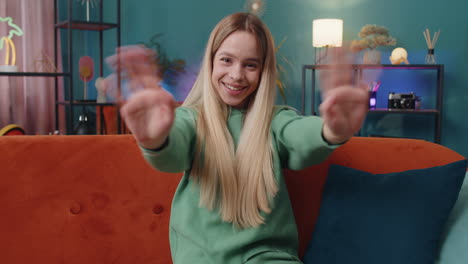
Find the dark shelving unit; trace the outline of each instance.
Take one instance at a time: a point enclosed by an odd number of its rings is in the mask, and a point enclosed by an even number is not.
[[[68,79],[68,84],[63,88],[67,90],[67,95],[64,101],[59,101],[58,94],[58,80],[56,77],[55,88],[55,111],[56,109],[55,123],[56,129],[59,129],[59,106],[65,106],[66,124],[66,134],[73,133],[75,120],[74,111],[77,106],[81,108],[89,106],[93,106],[101,108],[105,106],[111,106],[116,108],[117,133],[121,133],[121,119],[118,113],[119,105],[114,103],[101,103],[76,100],[74,97],[73,73],[75,69],[73,55],[73,30],[98,31],[99,35],[99,76],[103,77],[103,63],[104,59],[103,54],[103,35],[104,31],[114,29],[116,30],[116,46],[120,46],[121,42],[120,19],[120,11],[121,9],[120,0],[101,0],[98,5],[99,11],[99,17],[98,21],[85,21],[73,19],[73,3],[75,0],[54,0],[55,28],[54,38],[55,42],[55,63],[58,64],[58,50],[57,45],[59,36],[58,31],[63,30],[66,34],[68,45],[67,49],[68,55],[68,60],[67,71],[61,75]],[[103,8],[104,2],[111,2],[115,2],[117,14],[115,23],[108,23],[103,21]],[[58,11],[58,3],[67,3],[67,19],[63,21],[58,21],[59,16]],[[120,89],[120,81],[117,89]]]
[[[350,69],[354,71],[355,79],[358,82],[362,80],[363,71],[368,70],[393,70],[397,69],[402,70],[426,70],[435,71],[437,76],[436,85],[437,87],[435,92],[436,100],[436,104],[434,109],[407,109],[389,109],[385,108],[369,109],[368,114],[379,113],[390,114],[395,113],[417,115],[430,115],[435,116],[434,141],[436,143],[440,143],[441,139],[441,124],[443,100],[444,65],[438,64],[433,65],[423,64],[399,65],[383,64],[379,65],[369,64],[353,64],[333,65],[322,64],[318,65],[303,65],[302,70],[302,93],[301,110],[302,114],[305,114],[306,95],[307,86],[306,82],[307,78],[307,72],[310,71],[310,93],[311,115],[317,115],[315,103],[316,99],[317,81],[317,71],[321,70],[340,69]]]
[[[21,77],[19,76],[28,77],[60,77],[67,76],[70,74],[66,73],[55,73],[37,72],[0,72],[0,76],[14,76]]]

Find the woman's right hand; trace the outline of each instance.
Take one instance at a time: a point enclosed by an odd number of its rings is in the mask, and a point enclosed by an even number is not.
[[[164,90],[159,84],[161,79],[159,75],[159,69],[156,63],[153,51],[141,46],[131,46],[127,47],[122,47],[117,50],[117,54],[112,56],[107,59],[108,64],[116,71],[122,72],[129,81],[130,87],[132,91],[132,95],[125,101],[118,99],[122,105],[120,113],[128,128],[132,133],[139,144],[143,147],[149,149],[155,149],[161,146],[168,136],[174,120],[176,104],[171,94]]]

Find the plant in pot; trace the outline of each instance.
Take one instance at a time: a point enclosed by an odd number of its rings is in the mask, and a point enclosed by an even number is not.
[[[363,50],[366,50],[363,56],[363,64],[381,64],[381,56],[380,51],[375,49],[379,46],[391,46],[396,45],[396,39],[390,36],[388,29],[382,26],[374,25],[364,25],[361,29],[358,35],[361,38],[358,40],[353,40],[351,43],[351,50],[354,52],[359,52]]]
[[[186,65],[185,60],[181,59],[170,59],[163,48],[158,40],[164,35],[161,33],[157,33],[151,37],[150,41],[146,43],[140,43],[148,48],[152,49],[156,52],[155,55],[155,61],[159,64],[160,68],[160,73],[164,83],[170,86],[175,86],[177,83],[177,81],[181,74],[185,73],[185,69]]]

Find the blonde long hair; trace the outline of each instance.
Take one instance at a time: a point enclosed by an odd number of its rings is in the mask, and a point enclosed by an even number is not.
[[[194,108],[198,112],[197,125],[197,141],[191,175],[200,183],[200,205],[212,210],[218,207],[222,220],[233,223],[237,227],[244,228],[255,227],[265,222],[262,212],[267,214],[271,212],[271,202],[278,190],[273,170],[272,151],[272,137],[270,129],[276,92],[275,82],[276,74],[275,46],[271,33],[264,23],[256,16],[246,13],[236,13],[226,17],[218,23],[211,33],[206,49],[200,72],[192,89],[183,105]],[[236,150],[232,137],[227,126],[230,108],[220,98],[211,81],[214,56],[224,40],[234,31],[246,31],[256,36],[262,52],[263,66],[258,89],[250,97],[240,139]]]

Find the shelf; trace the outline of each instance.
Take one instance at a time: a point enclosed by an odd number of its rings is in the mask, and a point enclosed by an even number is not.
[[[22,77],[26,76],[31,77],[53,77],[68,76],[71,74],[69,73],[55,73],[37,72],[0,72],[0,76],[13,76]]]
[[[409,65],[402,64],[398,65],[386,64],[339,64],[335,65],[327,64],[321,64],[319,65],[304,65],[304,68],[309,69],[317,69],[338,68],[342,68],[363,69],[419,69],[423,70],[440,69],[445,66],[441,64],[432,64],[434,65],[426,64],[407,64]]]
[[[59,101],[61,102],[57,102],[57,104],[62,105],[74,105],[91,106],[115,106],[118,104],[113,102],[102,103],[98,103],[94,101],[72,101],[74,102],[66,101]]]
[[[375,109],[369,109],[368,113],[394,113],[413,114],[439,114],[439,111],[435,109],[394,109],[382,108],[379,108]]]
[[[82,11],[79,15],[73,9],[77,7],[76,0],[53,0],[55,13],[54,20],[54,32],[55,54],[62,56],[65,64],[64,67],[70,74],[66,75],[63,85],[55,84],[55,123],[56,129],[65,128],[64,134],[74,134],[76,125],[79,120],[78,114],[86,109],[93,113],[90,117],[91,122],[96,122],[96,126],[100,125],[106,132],[120,134],[122,127],[119,112],[120,103],[116,102],[97,103],[94,96],[94,100],[80,100],[83,96],[75,96],[79,90],[75,87],[78,79],[74,76],[78,70],[78,58],[83,55],[83,51],[78,48],[84,40],[81,34],[76,35],[77,31],[94,31],[92,38],[98,40],[93,42],[93,46],[96,51],[93,58],[99,67],[95,68],[97,76],[104,76],[104,52],[105,42],[110,41],[109,46],[121,46],[121,0],[99,0],[93,13],[91,19],[86,19],[85,15]],[[115,18],[105,19],[104,14],[109,8],[113,9],[115,7]],[[116,117],[110,119],[106,121],[105,113],[114,115]],[[109,33],[110,37],[115,35],[115,41],[111,38],[103,37]],[[63,53],[59,54],[59,45],[63,45],[62,48]],[[58,38],[64,38],[66,41],[60,42]],[[58,115],[64,113],[64,118]],[[65,126],[60,126],[63,121]],[[63,7],[67,8],[59,8],[59,5]],[[64,95],[59,97],[59,93]],[[117,88],[120,89],[120,83]],[[73,14],[77,15],[75,18]]]
[[[362,80],[364,72],[374,70],[378,71],[385,70],[393,71],[394,70],[427,70],[436,75],[435,83],[436,87],[434,91],[436,101],[434,109],[396,109],[380,108],[368,110],[368,114],[387,114],[418,115],[429,115],[434,117],[434,143],[440,143],[441,139],[441,127],[443,112],[443,97],[444,75],[444,64],[400,64],[398,65],[386,64],[319,64],[317,65],[303,65],[302,70],[301,112],[305,115],[306,101],[306,83],[309,78],[310,82],[310,110],[312,115],[317,115],[316,108],[316,102],[317,72],[324,70],[352,71],[356,82],[358,83]],[[310,75],[306,72],[310,70]]]
[[[102,23],[98,22],[82,21],[73,20],[75,21],[70,21],[66,20],[68,21],[63,21],[57,24],[56,25],[57,28],[68,29],[69,25],[73,29],[84,30],[88,30],[101,31],[110,29],[115,28],[119,25],[112,23]]]

